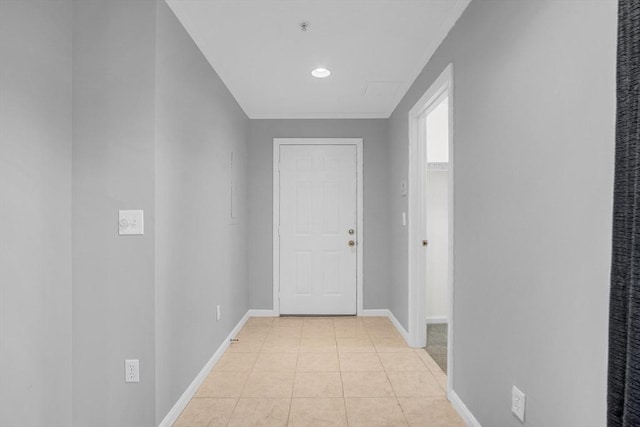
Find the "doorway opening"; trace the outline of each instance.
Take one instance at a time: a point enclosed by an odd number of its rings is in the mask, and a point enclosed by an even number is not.
[[[409,113],[409,225],[408,235],[409,245],[409,337],[411,347],[425,347],[431,356],[448,376],[448,388],[451,389],[453,341],[453,140],[453,67],[450,63]]]

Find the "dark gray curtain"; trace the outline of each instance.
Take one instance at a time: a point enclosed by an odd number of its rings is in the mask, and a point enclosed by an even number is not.
[[[618,25],[616,151],[613,238],[610,303],[608,392],[608,427],[622,426],[627,427],[640,426],[640,0],[619,0]]]

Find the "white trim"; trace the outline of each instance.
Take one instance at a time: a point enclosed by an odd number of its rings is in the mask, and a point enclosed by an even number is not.
[[[408,248],[408,315],[409,345],[416,348],[426,346],[426,253],[421,241],[426,238],[426,209],[425,202],[427,161],[426,156],[426,147],[419,143],[424,137],[426,115],[431,109],[436,107],[439,100],[448,95],[449,121],[449,174],[448,178],[449,192],[448,214],[449,220],[449,258],[448,273],[449,308],[448,347],[447,354],[448,362],[447,389],[452,390],[454,370],[453,362],[454,306],[453,292],[454,288],[454,152],[454,97],[453,64],[449,64],[410,111],[408,117],[409,135]]]
[[[467,426],[472,427],[481,427],[481,424],[479,422],[456,393],[452,390],[450,390],[447,395],[449,400],[453,407],[457,412],[463,420]]]
[[[160,423],[158,427],[170,427],[176,422],[182,412],[186,407],[210,372],[229,346],[231,339],[237,335],[248,319],[252,315],[250,310],[245,314],[221,344],[210,359],[194,379]]]
[[[357,260],[356,277],[356,316],[363,312],[363,281],[364,277],[363,270],[364,242],[365,237],[364,230],[364,216],[363,212],[364,206],[364,188],[363,183],[364,179],[363,168],[363,138],[273,138],[273,223],[272,227],[273,239],[273,311],[276,316],[280,315],[279,293],[280,273],[279,235],[278,231],[280,210],[279,201],[279,193],[280,189],[279,180],[279,171],[280,145],[309,145],[313,144],[320,145],[355,145],[357,150],[357,212],[356,225],[357,235],[356,256]]]
[[[409,337],[408,333],[390,310],[388,310],[388,316],[390,320],[402,336],[405,341],[409,346]]]
[[[301,119],[385,119],[389,118],[389,114],[385,112],[362,113],[356,112],[333,112],[329,113],[319,112],[299,113],[295,113],[259,113],[255,114],[253,113],[248,116],[251,119],[294,119],[292,120]]]
[[[277,315],[273,310],[257,309],[252,309],[248,310],[248,316],[251,317],[277,317]]]
[[[363,317],[389,317],[389,310],[387,309],[362,309],[358,315],[358,316]]]
[[[426,318],[426,324],[444,324],[448,323],[448,317],[446,316],[430,316]]]

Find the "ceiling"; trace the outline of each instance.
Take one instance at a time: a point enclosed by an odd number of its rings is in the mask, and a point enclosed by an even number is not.
[[[176,15],[246,113],[251,118],[388,118],[416,77],[471,0],[166,0]],[[328,78],[318,79],[311,76],[311,71],[318,67],[328,68],[333,73]],[[300,27],[301,22],[309,22],[309,29],[303,32]]]

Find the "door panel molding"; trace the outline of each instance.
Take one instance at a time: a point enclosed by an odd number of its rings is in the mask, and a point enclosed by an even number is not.
[[[357,200],[356,205],[356,226],[358,236],[356,248],[356,314],[360,315],[363,310],[363,291],[364,287],[363,276],[363,260],[365,235],[364,230],[363,211],[364,207],[363,198],[363,138],[273,138],[273,221],[272,225],[273,235],[273,312],[276,316],[280,316],[280,303],[279,299],[280,283],[280,237],[279,233],[280,217],[280,173],[279,169],[280,157],[280,147],[287,145],[352,145],[356,147],[356,178],[357,182],[356,187]]]

